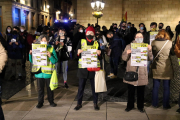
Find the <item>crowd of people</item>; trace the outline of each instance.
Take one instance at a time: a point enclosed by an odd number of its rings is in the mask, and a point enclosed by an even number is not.
[[[75,24],[67,29],[67,27],[61,27],[59,28],[39,25],[37,28],[32,27],[28,33],[24,26],[16,27],[7,26],[6,31],[0,35],[1,44],[7,52],[8,58],[8,62],[1,74],[1,78],[3,78],[7,81],[18,80],[23,80],[22,70],[26,67],[26,62],[29,61],[33,64],[32,57],[32,44],[47,44],[48,66],[41,66],[41,72],[38,67],[35,76],[37,78],[38,90],[38,103],[37,108],[41,108],[43,106],[44,98],[44,88],[45,84],[49,86],[52,73],[50,75],[47,70],[51,71],[56,70],[58,76],[62,72],[65,88],[69,88],[67,82],[68,78],[67,74],[68,68],[68,61],[74,58],[77,62],[78,70],[77,77],[79,78],[78,101],[77,106],[73,109],[78,110],[82,107],[82,102],[83,94],[86,82],[89,78],[91,84],[95,111],[99,110],[98,103],[98,95],[95,91],[94,84],[95,70],[91,70],[86,68],[82,68],[80,64],[81,62],[81,54],[84,46],[92,46],[97,49],[98,59],[101,63],[97,66],[102,68],[104,63],[101,61],[105,61],[105,56],[109,56],[109,61],[111,68],[109,75],[107,76],[111,79],[117,78],[118,72],[118,66],[126,68],[126,72],[133,71],[138,71],[138,80],[134,82],[129,82],[124,79],[124,82],[128,84],[128,99],[126,111],[128,112],[134,108],[135,96],[135,89],[137,89],[137,106],[140,112],[144,112],[144,97],[145,87],[148,83],[149,72],[152,71],[153,85],[153,89],[152,106],[156,108],[158,107],[158,91],[161,81],[163,81],[164,88],[163,99],[163,109],[171,109],[169,102],[170,96],[170,82],[173,78],[173,70],[170,57],[172,47],[173,49],[172,40],[174,34],[171,30],[171,26],[167,26],[164,30],[164,24],[153,22],[150,25],[150,30],[148,32],[144,23],[139,23],[139,28],[135,28],[134,24],[123,22],[121,22],[119,26],[115,23],[112,24],[108,30],[106,26],[93,25],[89,24],[87,28],[79,24]],[[131,66],[131,43],[148,43],[148,67],[139,67]],[[55,107],[53,91],[48,87],[47,88],[48,100],[51,106]],[[176,28],[176,38],[177,40],[180,33],[180,21]],[[151,42],[151,32],[159,32],[155,37],[154,41]],[[180,113],[180,108],[176,111]],[[108,55],[109,49],[111,54]],[[31,67],[37,67],[32,65]],[[151,68],[149,67],[151,63]]]

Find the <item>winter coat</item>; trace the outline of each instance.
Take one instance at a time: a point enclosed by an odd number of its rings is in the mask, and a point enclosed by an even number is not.
[[[54,48],[53,51],[51,55],[51,58],[48,57],[48,58],[51,62],[52,64],[56,64],[58,60],[55,50]],[[51,78],[52,75],[51,74],[39,73],[40,74],[35,74],[35,77],[38,78],[42,78],[47,79]],[[29,60],[32,64],[33,62],[32,57],[33,56],[29,54]],[[48,44],[47,49],[52,46],[50,44],[49,46]]]
[[[151,69],[152,67],[153,78],[156,79],[169,80],[173,78],[173,69],[170,57],[170,51],[172,47],[172,41],[168,41],[168,42],[161,52],[160,53],[156,59],[155,58],[153,64],[152,62],[152,66]],[[168,40],[159,39],[158,40],[154,40],[151,45],[152,45],[152,50],[154,58],[161,49],[166,42]]]
[[[119,35],[118,37],[115,33],[111,42],[110,40],[109,46],[110,44],[111,53],[110,57],[120,57],[122,54],[123,47],[122,42],[123,41],[120,37],[119,39]]]
[[[78,77],[79,78],[90,79],[94,79],[95,75],[95,72],[90,72],[86,69],[88,68],[78,68],[77,78]],[[79,41],[76,51],[76,53],[78,53],[78,49],[81,49],[81,41]],[[87,45],[93,45],[94,43],[94,41],[91,42],[87,41]],[[98,59],[101,60],[102,59],[102,55],[98,56]],[[77,59],[81,59],[81,53],[78,57],[77,55]],[[101,50],[100,47],[99,41],[98,43],[99,45],[98,50]]]
[[[23,48],[25,48],[27,45],[27,34],[29,34],[25,31],[26,32],[21,32],[20,35],[19,39],[20,37],[20,41],[21,43]]]
[[[77,32],[74,36],[72,43],[73,46],[72,47],[73,50],[76,50],[78,44],[81,39],[85,39],[85,33],[83,33]]]
[[[19,39],[19,34],[11,34],[13,35],[9,36],[8,41],[7,52],[8,50],[8,57],[11,59],[22,59],[23,55],[22,57],[22,44]],[[14,43],[13,42],[11,46],[9,43],[11,42],[11,39],[16,39],[16,42],[18,42],[18,45],[17,45]]]
[[[138,70],[138,80],[134,82],[129,82],[124,79],[123,82],[129,84],[136,86],[143,86],[148,84],[148,76],[147,67],[141,66],[140,66]],[[129,71],[133,72],[136,72],[137,68],[136,66],[131,66],[131,54],[127,54],[127,50],[131,50],[131,44],[127,45],[122,55],[122,59],[125,61],[127,61],[126,73],[127,72],[131,72]],[[149,61],[152,61],[153,57],[152,52],[152,50],[149,51],[148,49],[148,57]],[[134,40],[132,43],[136,43]]]

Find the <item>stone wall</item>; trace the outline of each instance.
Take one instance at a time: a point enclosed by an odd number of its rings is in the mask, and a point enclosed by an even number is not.
[[[137,28],[140,22],[146,23],[145,24],[148,31],[150,28],[149,26],[151,22],[158,22],[156,23],[162,22],[166,25],[165,26],[169,25],[173,28],[171,29],[174,30],[176,25],[177,25],[180,20],[180,13],[179,15],[180,7],[180,0],[104,0],[105,4],[105,7],[103,11],[104,15],[103,16],[99,21],[100,26],[101,25],[106,25],[109,29],[109,27],[112,23],[116,23],[119,24],[126,11],[127,11],[128,17],[127,16],[128,22],[132,22]],[[77,0],[77,17],[78,23],[83,24],[84,24],[86,27],[88,23],[95,24],[97,19],[93,17],[92,14],[91,4],[90,4],[92,0]]]
[[[123,12],[124,14],[127,10],[128,16],[128,21],[134,23],[137,28],[140,22],[146,23],[145,24],[148,31],[150,28],[150,23],[154,21],[158,23],[163,22],[165,25],[166,28],[169,24],[174,32],[176,26],[180,20],[180,13],[179,15],[180,7],[180,0],[123,0]]]
[[[113,23],[119,23],[121,21],[122,17],[122,0],[104,0],[105,4],[105,7],[103,11],[104,14],[102,18],[99,19],[99,25],[106,25],[109,29],[109,26]],[[88,23],[94,24],[97,23],[97,19],[91,15],[93,11],[91,7],[91,1],[93,0],[77,0],[77,23],[84,24],[82,25],[87,26]]]

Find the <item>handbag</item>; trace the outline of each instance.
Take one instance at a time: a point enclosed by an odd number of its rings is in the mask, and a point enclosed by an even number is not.
[[[153,77],[152,68],[152,64],[153,64],[155,60],[163,49],[165,47],[169,40],[168,39],[161,49],[157,54],[153,60],[150,66],[149,77],[152,78]]]
[[[133,71],[127,72],[125,74],[124,79],[129,82],[137,81],[138,79],[138,73],[139,65],[136,70],[136,72],[131,72]]]
[[[49,86],[52,91],[56,89],[57,87],[58,89],[58,81],[57,74],[56,70],[54,70],[52,76],[51,75],[50,85]]]
[[[104,92],[108,91],[107,90],[106,82],[105,77],[104,63],[104,60],[102,61],[103,63],[102,62],[103,66],[103,69],[99,71],[96,72],[95,77],[95,93]]]

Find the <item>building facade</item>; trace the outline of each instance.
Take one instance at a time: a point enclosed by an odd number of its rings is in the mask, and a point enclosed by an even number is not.
[[[60,4],[61,3],[54,0],[0,0],[0,32],[5,32],[7,26],[25,26],[28,31],[29,29],[30,31],[31,27],[36,27],[41,24],[43,25],[47,25],[49,22],[51,27],[52,26],[56,17],[59,14],[55,14],[61,10]],[[54,6],[55,5],[57,6]]]
[[[152,22],[156,22],[158,23],[163,22],[165,26],[166,26],[170,25],[173,31],[174,31],[176,26],[180,20],[180,14],[179,16],[180,6],[180,0],[103,0],[105,3],[105,7],[103,11],[103,17],[99,19],[99,25],[103,26],[104,25],[108,27],[109,28],[112,23],[116,23],[118,24],[121,22],[122,18],[126,12],[127,10],[127,21],[132,23],[135,24],[135,27],[139,27],[139,23],[143,22],[146,26],[148,31],[150,28],[150,23]],[[77,22],[86,26],[87,26],[88,23],[95,24],[97,20],[92,15],[93,9],[92,11],[91,4],[92,0],[82,0],[77,0]],[[97,1],[95,0],[93,0],[93,1]]]

